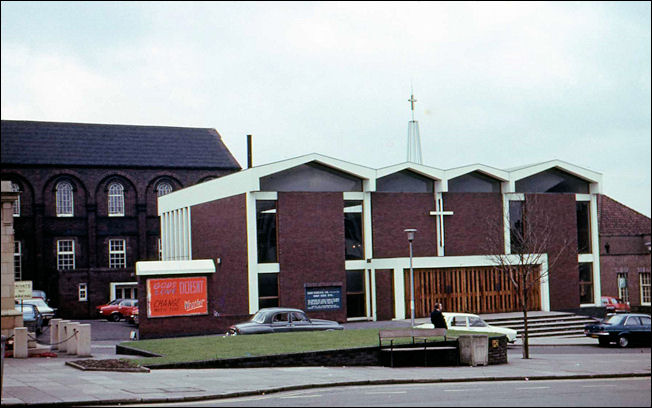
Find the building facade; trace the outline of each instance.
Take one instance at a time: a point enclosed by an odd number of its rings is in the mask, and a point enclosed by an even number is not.
[[[160,225],[157,207],[157,198],[168,193],[237,171],[241,168],[221,140],[220,135],[212,129],[22,121],[2,120],[2,178],[11,182],[12,188],[19,196],[13,207],[15,233],[13,272],[16,280],[32,280],[34,289],[45,290],[51,304],[59,308],[59,315],[68,318],[94,317],[96,306],[115,298],[134,298],[138,296],[134,269],[135,261],[160,259]]]
[[[381,169],[372,169],[316,154],[247,169],[210,182],[180,190],[159,199],[163,260],[210,260],[216,268],[206,272],[208,308],[203,315],[151,319],[147,300],[148,274],[139,275],[141,291],[140,328],[141,338],[177,334],[223,332],[233,320],[249,315],[260,308],[277,305],[305,309],[313,317],[343,321],[361,319],[373,320],[404,319],[412,314],[411,288],[414,284],[414,311],[417,317],[428,316],[435,302],[442,302],[446,311],[493,313],[520,310],[509,277],[496,271],[496,255],[516,257],[515,244],[520,230],[542,237],[536,264],[543,277],[531,291],[530,310],[576,310],[599,306],[603,289],[599,207],[608,201],[616,211],[631,211],[601,194],[601,174],[557,160],[505,171],[480,165],[443,170],[408,162]],[[417,229],[410,252],[405,229]],[[642,265],[647,261],[649,279],[650,252],[637,254]],[[640,227],[647,230],[649,242],[650,218],[643,217]],[[631,305],[644,304],[646,299],[630,297]],[[176,276],[167,269],[166,277]],[[181,267],[176,275],[185,276]]]

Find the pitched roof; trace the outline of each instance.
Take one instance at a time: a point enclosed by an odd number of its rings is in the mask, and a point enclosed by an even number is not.
[[[152,126],[95,124],[2,120],[1,131],[1,164],[36,165],[124,166],[129,167],[162,167],[240,169],[239,165],[223,142],[215,129]]]
[[[599,215],[599,230],[602,235],[645,235],[651,233],[652,226],[650,218],[604,195],[599,195],[598,201]]]

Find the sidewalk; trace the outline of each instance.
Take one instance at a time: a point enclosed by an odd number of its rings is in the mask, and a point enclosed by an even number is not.
[[[651,371],[650,348],[638,348],[626,353],[601,353],[594,340],[578,338],[532,339],[531,345],[585,345],[581,352],[569,352],[569,347],[563,347],[557,355],[552,348],[531,349],[531,359],[521,359],[521,346],[510,345],[508,364],[472,367],[408,367],[404,368],[370,367],[297,367],[242,369],[197,369],[153,370],[148,373],[136,373],[93,371],[82,371],[66,365],[64,361],[80,359],[75,356],[61,355],[56,358],[5,359],[3,374],[2,406],[13,406],[42,404],[63,405],[79,405],[151,402],[180,402],[192,400],[233,397],[324,386],[428,382],[482,381],[503,380],[528,381],[540,379],[555,379],[633,376],[649,376]],[[115,355],[115,342],[95,342],[92,346],[93,359],[123,358],[127,356]],[[595,352],[591,351],[589,344],[595,347]]]

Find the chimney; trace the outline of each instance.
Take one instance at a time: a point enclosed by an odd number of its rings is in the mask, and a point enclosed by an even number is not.
[[[249,133],[247,136],[247,168],[251,168],[253,167],[252,158],[252,137]]]

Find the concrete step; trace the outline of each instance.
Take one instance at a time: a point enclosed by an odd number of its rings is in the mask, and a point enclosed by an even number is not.
[[[597,320],[590,317],[577,315],[564,312],[552,312],[543,314],[540,312],[528,316],[528,333],[529,337],[575,336],[584,336],[584,325],[597,322]],[[518,316],[513,314],[505,317],[488,317],[484,320],[491,325],[510,328],[516,330],[520,336],[524,331],[524,324],[522,315]]]

